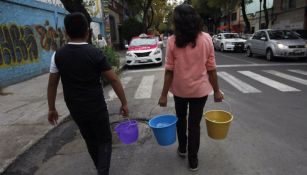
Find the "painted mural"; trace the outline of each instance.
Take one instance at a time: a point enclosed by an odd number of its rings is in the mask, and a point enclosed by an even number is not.
[[[36,31],[39,35],[40,46],[45,50],[48,51],[55,51],[66,43],[67,39],[64,32],[64,29],[58,28],[59,29],[54,29],[53,27],[49,25],[49,21],[47,20],[46,20],[44,25],[35,25],[35,29]]]
[[[38,51],[38,47],[34,36],[34,32],[31,26],[18,26],[14,24],[10,25],[0,25],[0,67],[4,67],[17,65],[30,63],[38,61],[39,57]]]
[[[0,25],[0,67],[7,67],[37,62],[39,59],[39,53],[38,46],[40,46],[43,50],[48,51],[55,51],[66,43],[67,39],[63,29],[60,28],[56,29],[49,25],[49,21],[47,19],[44,25],[34,25],[33,27],[28,25],[24,26],[17,26],[16,24],[8,25]],[[39,42],[35,39],[35,35],[38,40]]]

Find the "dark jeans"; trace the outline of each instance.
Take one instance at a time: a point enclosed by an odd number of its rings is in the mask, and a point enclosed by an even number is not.
[[[109,121],[109,116],[107,110],[99,113],[93,114],[71,114],[74,120],[78,126],[82,136],[86,143],[88,151],[94,163],[97,170],[98,175],[109,175],[109,170],[111,158],[112,148],[112,136]]]
[[[197,159],[198,149],[199,151],[200,137],[200,123],[203,116],[203,109],[207,100],[207,96],[199,98],[183,98],[176,96],[174,96],[176,114],[178,118],[177,125],[177,135],[179,144],[179,148],[180,152],[186,152],[186,148],[188,144],[188,156],[189,160],[193,159]],[[186,134],[187,128],[187,111],[189,105],[188,127],[188,138]]]

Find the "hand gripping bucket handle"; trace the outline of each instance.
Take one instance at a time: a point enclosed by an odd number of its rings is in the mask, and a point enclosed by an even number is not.
[[[136,141],[137,141],[138,137],[138,125],[136,120],[131,120],[128,118],[118,124],[115,128],[115,130],[119,138],[122,142],[126,144],[130,144]]]
[[[222,139],[226,138],[228,131],[230,127],[231,121],[233,120],[233,116],[231,113],[232,110],[230,105],[228,102],[224,101],[223,102],[219,102],[219,104],[223,103],[227,105],[229,110],[228,112],[224,110],[206,110],[206,112],[204,114],[206,121],[206,123],[208,135],[210,138],[219,140]],[[212,102],[211,104],[208,105],[212,105]]]

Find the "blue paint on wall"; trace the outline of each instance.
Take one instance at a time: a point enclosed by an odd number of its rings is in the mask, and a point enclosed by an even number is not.
[[[63,22],[65,15],[69,13],[63,8],[54,5],[32,0],[1,0],[0,3],[0,87],[4,87],[30,78],[48,72],[50,63],[51,56],[56,48],[59,48],[65,41],[61,34],[64,34],[64,26]],[[93,21],[98,22],[102,27],[103,25],[102,20],[94,17]],[[32,29],[33,36],[31,33],[25,31],[25,26]],[[37,53],[37,59],[31,59],[35,57],[35,53]],[[22,44],[22,48],[18,47]],[[28,58],[24,56],[28,54]],[[31,37],[35,39],[30,40]],[[9,59],[7,58],[14,58],[15,59]]]

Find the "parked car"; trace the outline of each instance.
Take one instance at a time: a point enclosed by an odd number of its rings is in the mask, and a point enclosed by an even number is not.
[[[238,33],[219,33],[215,39],[214,44],[215,49],[219,50],[223,52],[224,51],[244,51],[244,43],[247,41],[241,38],[240,38]]]
[[[129,45],[125,45],[128,49],[126,53],[126,65],[129,66],[137,65],[154,64],[162,64],[162,51],[160,47],[159,46],[159,40],[154,36],[143,34],[140,35],[136,37],[133,37]]]
[[[249,40],[247,40],[245,44],[246,48],[246,55],[250,57],[254,54],[265,55],[267,60],[270,61],[277,57],[295,58],[299,58],[306,61],[307,53],[307,44],[305,41],[292,31],[288,30],[278,30],[266,29],[264,30],[260,30],[254,33],[253,37]]]

